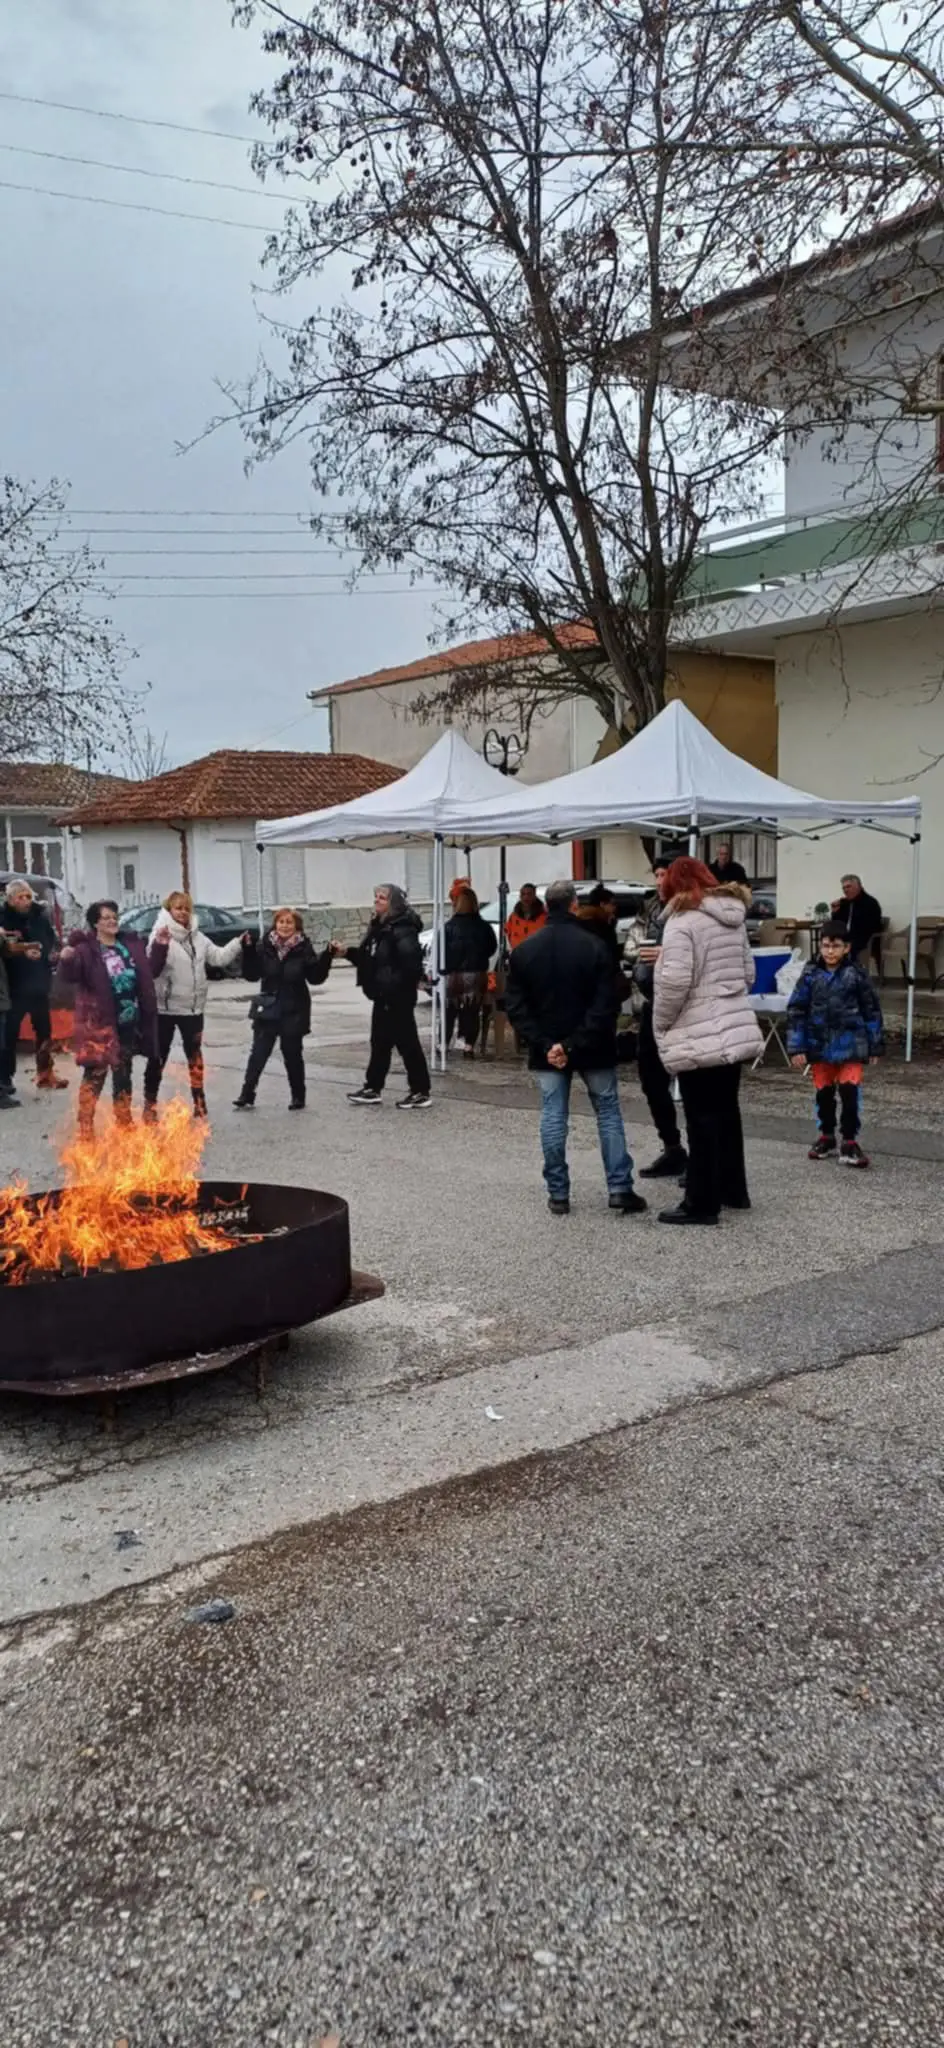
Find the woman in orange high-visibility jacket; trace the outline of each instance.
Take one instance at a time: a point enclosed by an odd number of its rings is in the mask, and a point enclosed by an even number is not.
[[[517,903],[507,919],[506,932],[508,947],[513,950],[540,929],[546,923],[546,913],[534,885],[529,883],[522,886]]]

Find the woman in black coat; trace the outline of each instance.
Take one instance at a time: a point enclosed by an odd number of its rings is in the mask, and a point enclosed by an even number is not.
[[[258,1082],[277,1041],[280,1047],[291,1091],[290,1110],[303,1110],[307,1099],[302,1043],[311,1026],[310,986],[323,984],[330,970],[332,955],[330,946],[317,954],[306,934],[300,913],[284,907],[276,911],[270,931],[247,951],[243,969],[247,979],[260,981],[260,993],[253,998],[249,1011],[253,1024],[253,1039],[242,1087],[234,1108],[253,1109]]]
[[[492,925],[481,915],[476,894],[470,887],[464,887],[457,896],[454,914],[446,924],[444,935],[447,1006],[446,1013],[446,1038],[449,1045],[457,1024],[465,1058],[473,1058],[478,1038],[483,1004],[486,998],[489,966],[497,947],[497,936]]]

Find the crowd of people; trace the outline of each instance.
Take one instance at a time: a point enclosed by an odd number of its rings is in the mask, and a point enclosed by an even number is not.
[[[711,867],[689,856],[658,864],[632,971],[623,963],[614,895],[601,883],[579,903],[573,881],[555,881],[541,898],[533,884],[524,884],[509,918],[505,1008],[540,1090],[544,1175],[550,1212],[565,1215],[571,1207],[567,1139],[572,1082],[579,1077],[593,1106],[611,1209],[634,1215],[646,1210],[626,1141],[618,1088],[618,1067],[632,1057],[662,1150],[638,1178],[680,1183],[682,1199],[659,1211],[663,1224],[716,1224],[724,1210],[750,1208],[739,1103],[741,1070],[763,1043],[750,996],[755,970],[746,924],[750,893],[724,845]],[[219,947],[203,933],[187,890],[166,897],[147,940],[123,926],[115,901],[97,900],[60,948],[50,919],[26,882],[12,881],[0,907],[0,1107],[16,1107],[17,1043],[26,1015],[35,1034],[37,1087],[66,1087],[53,1061],[50,992],[55,967],[74,993],[73,1052],[80,1071],[79,1126],[90,1137],[97,1105],[110,1076],[116,1121],[132,1120],[133,1061],[144,1059],[143,1116],[154,1120],[164,1072],[176,1036],[185,1054],[194,1116],[206,1117],[203,1037],[209,975],[236,966],[257,989],[250,1002],[251,1046],[235,1109],[252,1110],[264,1068],[278,1045],[289,1086],[289,1109],[307,1106],[303,1043],[311,1027],[311,989],[325,983],[335,959],[344,955],[371,1007],[370,1050],[364,1082],[347,1097],[356,1108],[380,1106],[395,1051],[406,1069],[407,1090],[396,1105],[405,1111],[432,1106],[430,1074],[417,1029],[416,1003],[424,971],[420,918],[394,883],[376,889],[373,915],[358,945],[314,947],[297,909],[279,908],[264,934],[245,931]],[[883,1052],[882,1010],[865,962],[881,921],[880,906],[851,874],[789,1001],[786,1041],[792,1064],[813,1076],[818,1132],[808,1156],[867,1167],[859,1139],[863,1069]],[[492,979],[498,939],[466,876],[454,885],[443,953],[448,1037],[474,1057]],[[621,1032],[618,1023],[632,993],[635,1029]]]

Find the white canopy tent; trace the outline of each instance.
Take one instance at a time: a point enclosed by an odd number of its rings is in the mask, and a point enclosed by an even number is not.
[[[260,907],[262,855],[266,847],[282,845],[341,845],[364,850],[434,841],[433,886],[434,954],[432,1047],[445,1065],[445,1008],[442,980],[442,935],[445,905],[444,845],[473,845],[475,835],[465,828],[481,807],[496,803],[506,792],[506,779],[483,759],[456,730],[449,729],[411,770],[384,788],[343,804],[288,818],[259,822],[255,830],[260,862]]]
[[[503,788],[476,811],[473,823],[475,839],[547,839],[567,841],[629,827],[659,836],[686,828],[693,851],[699,834],[718,825],[755,825],[779,836],[821,837],[823,833],[855,826],[906,838],[913,848],[913,860],[907,1003],[906,1058],[911,1059],[917,926],[921,803],[917,797],[872,801],[826,798],[793,787],[758,770],[723,746],[680,700],[673,700],[648,726],[616,752],[576,772],[533,787]]]
[[[773,825],[799,820],[830,825],[888,826],[920,818],[920,800],[915,797],[879,802],[849,801],[821,797],[793,787],[760,771],[722,745],[680,700],[674,700],[622,748],[587,767],[539,785],[509,789],[506,783],[474,816],[478,837],[512,836],[567,840],[625,827],[640,827],[652,831],[667,827],[758,822]]]
[[[538,840],[563,841],[629,828],[659,836],[686,829],[693,850],[699,834],[719,824],[761,827],[771,833],[815,838],[853,825],[907,839],[914,850],[908,974],[906,1059],[912,1052],[921,808],[918,797],[875,802],[826,798],[795,788],[754,768],[726,748],[676,699],[624,747],[588,767],[538,785],[520,785],[493,771],[456,731],[447,731],[412,770],[386,788],[337,807],[257,825],[258,847],[282,844],[339,844],[368,848],[434,840],[434,918],[437,963],[441,963],[444,892],[443,846]],[[434,980],[433,1044],[444,1061],[444,1012],[440,973]]]
[[[437,834],[454,845],[466,844],[461,826],[468,809],[499,800],[506,792],[506,779],[483,759],[456,730],[445,732],[414,767],[385,788],[326,809],[257,824],[257,841],[260,846],[337,844],[364,849],[427,841]]]

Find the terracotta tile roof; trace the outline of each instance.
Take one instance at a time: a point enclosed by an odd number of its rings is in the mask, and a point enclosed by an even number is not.
[[[95,798],[127,787],[123,778],[100,773],[89,774],[84,770],[69,764],[42,762],[0,762],[0,809],[17,808],[53,814],[68,805],[75,805],[90,797]]]
[[[386,669],[335,684],[311,693],[314,699],[381,687],[385,685],[437,676],[454,670],[486,663],[518,660],[549,653],[544,637],[531,631],[485,640],[467,642],[402,666]],[[595,633],[587,623],[578,622],[558,628],[558,638],[567,648],[596,645]]]
[[[124,785],[118,792],[68,811],[62,822],[85,825],[237,818],[274,818],[332,806],[385,786],[402,775],[402,770],[364,756],[305,752],[221,750],[148,780]]]

